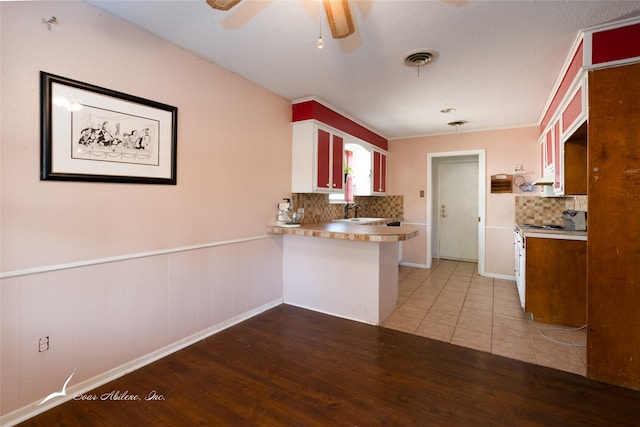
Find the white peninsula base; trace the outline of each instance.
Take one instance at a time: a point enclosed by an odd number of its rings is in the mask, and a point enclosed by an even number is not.
[[[283,295],[285,303],[357,321],[378,325],[395,309],[398,295],[398,263],[399,241],[383,242],[361,241],[291,235],[283,235]]]

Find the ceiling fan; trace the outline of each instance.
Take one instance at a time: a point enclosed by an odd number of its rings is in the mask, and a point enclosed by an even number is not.
[[[339,39],[347,37],[355,32],[355,28],[349,7],[348,0],[323,0],[325,10],[333,38]],[[226,11],[230,9],[242,0],[206,0],[207,4],[214,9]]]

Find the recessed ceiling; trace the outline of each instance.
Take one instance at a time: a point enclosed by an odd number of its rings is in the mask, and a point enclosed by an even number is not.
[[[243,0],[229,12],[211,9],[205,1],[107,1],[89,0],[92,4],[183,48],[187,49],[290,100],[315,96],[391,139],[455,132],[447,123],[464,119],[464,132],[533,125],[537,123],[572,46],[581,30],[599,24],[640,16],[640,1],[580,0],[562,1],[416,0],[350,0],[351,11],[356,27],[355,33],[344,39],[323,38],[325,45],[322,51],[316,48],[319,31],[330,35],[321,2],[305,0]],[[401,60],[407,52],[425,48],[437,53],[437,59],[419,69],[403,65]],[[445,116],[439,111],[445,108],[456,108]]]

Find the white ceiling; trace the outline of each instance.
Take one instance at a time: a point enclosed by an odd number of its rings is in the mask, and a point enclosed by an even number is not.
[[[88,0],[92,4],[242,76],[289,100],[315,96],[390,139],[456,132],[447,122],[458,120],[468,121],[458,132],[532,125],[537,123],[579,31],[595,25],[640,16],[640,1],[590,0],[507,1],[477,0],[350,0],[352,14],[356,22],[356,33],[343,40],[332,39],[321,3],[317,0],[244,0],[228,12],[212,10],[204,0],[160,1],[120,1]],[[438,52],[437,60],[419,69],[404,66],[401,61],[405,53],[417,49],[428,49]],[[320,28],[326,45],[321,51],[315,47]],[[440,109],[454,107],[456,112],[442,114]]]

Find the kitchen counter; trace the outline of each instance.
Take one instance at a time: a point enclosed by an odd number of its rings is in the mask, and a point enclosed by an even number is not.
[[[377,225],[395,221],[393,218],[363,224],[347,221],[335,221],[307,224],[292,228],[272,226],[268,227],[268,232],[282,235],[283,255],[283,299],[285,303],[357,321],[378,325],[395,309],[398,296],[398,271],[400,242],[417,236],[418,230],[410,227]]]
[[[390,218],[381,218],[380,223],[373,222],[369,222],[365,224],[358,224],[357,222],[341,221],[331,221],[307,224],[303,224],[299,227],[285,227],[271,226],[267,227],[268,233],[290,235],[327,238],[334,239],[376,242],[396,242],[410,239],[418,235],[418,230],[414,228],[403,226],[386,226],[385,223],[396,221],[396,219]]]
[[[560,229],[549,229],[531,228],[523,227],[522,224],[517,224],[516,227],[524,237],[545,238],[573,240],[587,240],[587,231],[575,231]]]

